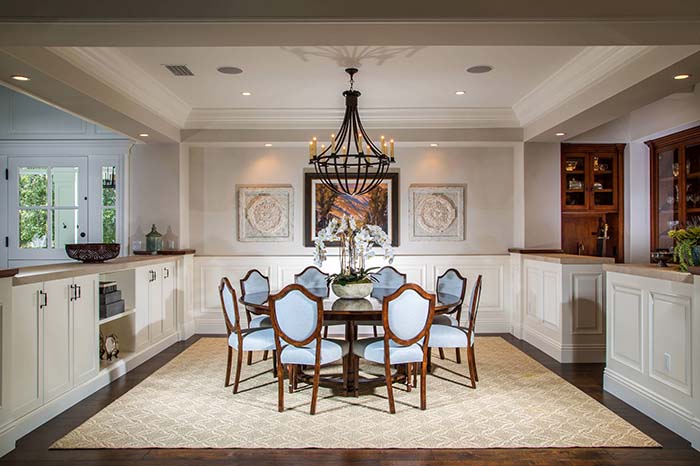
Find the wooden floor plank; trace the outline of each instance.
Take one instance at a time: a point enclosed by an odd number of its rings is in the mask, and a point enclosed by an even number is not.
[[[603,364],[560,364],[530,345],[509,335],[500,335],[505,339],[569,382],[597,400],[661,444],[664,448],[642,449],[627,448],[517,449],[428,450],[335,450],[307,449],[292,450],[180,449],[68,450],[49,450],[50,445],[135,386],[198,340],[197,335],[184,342],[176,343],[150,360],[22,438],[14,451],[0,459],[0,466],[42,466],[46,465],[69,466],[122,466],[127,464],[137,466],[158,466],[239,465],[272,466],[325,465],[337,463],[355,466],[386,465],[412,466],[417,465],[502,465],[535,466],[551,465],[592,466],[675,466],[700,464],[700,453],[692,449],[688,442],[618,399],[602,390]]]

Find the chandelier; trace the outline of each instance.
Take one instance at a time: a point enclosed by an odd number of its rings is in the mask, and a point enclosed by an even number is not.
[[[367,193],[374,189],[382,182],[388,171],[390,164],[395,162],[394,155],[394,139],[387,140],[382,135],[380,139],[380,148],[374,144],[365,131],[360,120],[357,105],[360,92],[353,89],[354,81],[353,76],[359,70],[355,68],[349,68],[345,70],[350,76],[350,89],[343,92],[346,102],[346,108],[342,124],[337,134],[332,134],[330,143],[327,148],[323,143],[318,154],[318,141],[315,136],[309,143],[309,163],[313,165],[323,184],[339,194],[360,195]]]

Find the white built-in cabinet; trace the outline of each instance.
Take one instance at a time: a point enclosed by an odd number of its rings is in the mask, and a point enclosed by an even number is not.
[[[176,303],[175,299],[176,283],[176,269],[174,261],[141,268],[136,269],[136,297],[137,313],[144,314],[137,317],[137,336],[141,335],[137,340],[137,347],[149,342],[153,343],[173,334],[176,329]]]
[[[98,368],[96,306],[97,274],[79,277],[50,281],[13,287],[13,305],[9,321],[9,334],[12,340],[10,370],[13,376],[10,382],[10,395],[12,402],[12,417],[17,418],[56,398],[96,374]]]

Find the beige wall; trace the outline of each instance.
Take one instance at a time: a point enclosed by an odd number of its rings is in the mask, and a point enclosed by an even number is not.
[[[164,240],[174,239],[179,247],[180,214],[179,209],[179,144],[140,144],[134,146],[129,161],[130,208],[129,221],[130,241],[128,245],[130,249],[135,240],[142,241],[145,249],[145,235],[151,230],[151,225],[155,223],[159,232],[165,235]]]
[[[561,247],[561,219],[560,196],[560,145],[556,143],[525,143],[525,248],[552,248],[557,249]]]
[[[195,148],[190,152],[190,220],[191,246],[197,249],[197,254],[218,255],[234,254],[273,255],[309,254],[310,250],[303,247],[303,171],[308,168],[305,148]],[[401,148],[398,154],[396,167],[400,173],[400,246],[395,252],[405,254],[478,254],[505,253],[513,242],[513,150],[509,147],[470,148]],[[466,240],[459,242],[412,242],[408,240],[408,214],[407,195],[409,185],[418,183],[454,183],[466,185]],[[294,241],[290,243],[245,243],[237,241],[237,219],[236,188],[237,184],[291,184],[295,191],[294,228]]]

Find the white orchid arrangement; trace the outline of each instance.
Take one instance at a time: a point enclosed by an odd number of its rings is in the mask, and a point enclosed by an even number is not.
[[[376,255],[375,245],[382,249],[384,257],[389,263],[393,263],[394,253],[388,236],[378,225],[363,225],[359,227],[354,217],[343,216],[340,220],[333,218],[326,227],[319,231],[315,240],[314,257],[314,264],[320,267],[327,258],[326,242],[340,241],[341,254],[341,274],[349,274],[356,275],[359,271],[364,271],[365,260]]]

